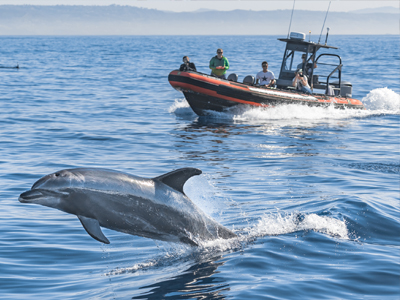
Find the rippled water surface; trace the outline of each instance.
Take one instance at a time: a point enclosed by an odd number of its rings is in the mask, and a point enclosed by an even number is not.
[[[284,44],[275,37],[1,37],[0,80],[0,299],[350,299],[399,299],[400,251],[399,162],[400,70],[399,40],[398,36],[330,36],[330,44],[341,48],[336,52],[344,59],[343,79],[353,84],[353,97],[363,101],[368,110],[358,111],[290,106],[267,109],[241,109],[228,114],[218,113],[206,118],[199,118],[192,112],[183,96],[169,85],[166,75],[179,66],[183,55],[189,55],[200,71],[208,72],[208,61],[221,46],[231,65],[230,71],[239,74],[239,80],[260,70],[261,61],[268,60],[270,69],[278,76]],[[29,189],[40,177],[58,170],[77,167],[99,167],[113,169],[144,177],[155,177],[181,167],[196,167],[204,173],[190,179],[184,187],[186,194],[206,213],[239,235],[236,240],[207,242],[196,248],[128,235],[107,229],[102,230],[112,243],[105,246],[87,235],[76,216],[42,206],[18,203],[19,194]],[[18,64],[20,69],[5,68]]]

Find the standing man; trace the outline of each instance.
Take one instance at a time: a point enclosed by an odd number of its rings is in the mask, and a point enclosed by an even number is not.
[[[217,49],[217,55],[210,60],[209,67],[212,71],[211,70],[211,75],[212,75],[219,78],[226,79],[226,75],[225,77],[226,72],[229,68],[229,62],[227,58],[223,56],[223,50],[221,49]]]
[[[258,84],[261,86],[270,87],[274,85],[275,83],[274,76],[273,72],[269,71],[268,68],[268,63],[265,61],[263,61],[262,64],[262,68],[263,70],[257,73],[256,78],[256,84]]]

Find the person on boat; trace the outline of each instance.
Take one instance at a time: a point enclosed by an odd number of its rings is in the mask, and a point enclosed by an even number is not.
[[[179,71],[197,71],[194,63],[190,62],[188,56],[184,56],[183,59],[183,64],[181,64]]]
[[[310,56],[309,63],[306,63],[307,59],[307,55],[306,54],[302,54],[302,63],[301,63],[297,65],[297,69],[303,69],[303,64],[305,68],[305,73],[308,75],[310,75],[312,71],[312,69],[313,55]],[[314,69],[317,68],[317,65],[314,61]]]
[[[268,62],[264,61],[262,63],[262,68],[263,70],[257,73],[256,78],[256,84],[258,84],[261,86],[270,87],[274,85],[275,84],[275,80],[273,72],[269,71],[268,68]]]
[[[292,82],[292,86],[296,88],[298,90],[300,90],[308,94],[312,94],[312,91],[308,83],[308,78],[305,74],[304,76],[302,69],[298,69],[295,74],[295,76]]]
[[[302,54],[302,57],[301,55],[302,62],[297,65],[297,69],[303,69],[303,68],[305,65],[307,56],[306,54]]]
[[[210,60],[209,67],[212,70],[210,75],[220,78],[226,79],[226,72],[229,68],[229,63],[228,59],[224,56],[223,55],[223,50],[219,48],[218,50],[217,48],[217,55],[215,56]]]

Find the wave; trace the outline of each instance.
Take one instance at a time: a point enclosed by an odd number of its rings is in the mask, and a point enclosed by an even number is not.
[[[332,106],[326,107],[311,107],[303,105],[282,105],[274,107],[265,108],[237,106],[225,112],[220,112],[210,111],[208,118],[224,121],[235,121],[239,122],[258,121],[287,120],[308,120],[312,121],[339,120],[353,118],[364,118],[379,115],[396,114],[400,114],[400,95],[388,88],[379,88],[371,91],[362,100],[367,110],[343,109],[336,109]],[[196,116],[185,99],[176,99],[174,103],[168,110],[178,116]]]
[[[361,100],[364,103],[365,107],[371,111],[377,111],[384,112],[390,114],[400,114],[400,95],[392,90],[386,87],[384,88],[380,88],[372,90],[368,95]]]
[[[345,221],[340,220],[325,216],[320,216],[313,213],[309,214],[293,213],[281,214],[283,213],[272,213],[265,215],[259,220],[255,226],[251,227],[248,231],[248,237],[260,237],[270,235],[277,235],[293,233],[295,232],[312,230],[318,232],[334,237],[345,239],[349,239],[348,232]]]
[[[183,98],[184,99],[175,99],[174,103],[171,105],[168,111],[178,116],[196,116],[196,115],[190,107],[187,101]]]
[[[107,272],[105,275],[118,275],[126,273],[133,273],[159,269],[178,265],[184,268],[194,263],[214,260],[215,256],[220,258],[228,253],[241,251],[255,243],[260,239],[267,236],[277,236],[296,233],[311,231],[318,232],[331,238],[347,240],[351,239],[349,231],[347,227],[347,221],[338,219],[318,213],[303,213],[298,211],[286,212],[276,209],[275,211],[267,212],[260,216],[251,220],[246,219],[245,223],[237,227],[229,228],[237,234],[237,237],[230,239],[218,239],[210,241],[198,241],[199,247],[193,247],[183,244],[163,242],[154,240],[157,246],[162,252],[161,254],[144,262],[140,262],[128,267],[119,267]],[[201,210],[218,222],[223,224],[231,221],[232,215],[242,214],[241,209],[230,200],[220,196],[213,183],[212,179],[203,174],[194,178],[190,178],[184,186],[184,191]],[[224,213],[229,206],[234,212],[227,215]]]
[[[250,244],[254,243],[258,238],[266,236],[274,236],[288,234],[303,231],[313,231],[322,233],[336,238],[345,239],[349,239],[347,227],[345,221],[340,220],[325,216],[320,216],[316,214],[284,213],[277,212],[263,215],[253,226],[245,228],[233,230],[238,236],[230,240],[220,239],[200,242],[198,247],[191,247],[186,245],[155,241],[159,248],[163,250],[164,254],[142,263],[138,263],[130,267],[122,268],[116,268],[103,275],[108,276],[129,273],[135,273],[139,271],[145,271],[152,269],[162,268],[182,263],[191,262],[204,261],[219,257],[228,252],[234,252],[242,250]]]
[[[381,173],[396,174],[400,174],[400,165],[395,163],[350,163],[348,164],[342,164],[340,165],[345,166],[352,169],[356,169],[360,170],[376,172]]]

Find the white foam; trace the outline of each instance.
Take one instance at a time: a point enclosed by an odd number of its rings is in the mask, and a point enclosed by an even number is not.
[[[344,109],[336,109],[332,106],[324,108],[322,107],[311,107],[303,105],[281,105],[279,106],[266,108],[252,107],[236,107],[225,113],[215,112],[210,112],[212,118],[225,121],[232,121],[236,123],[259,124],[265,124],[269,122],[281,126],[301,124],[305,126],[308,124],[313,124],[316,122],[326,122],[364,117],[375,114],[377,113],[366,110]]]
[[[163,251],[163,254],[155,258],[142,263],[137,263],[131,267],[114,269],[105,274],[106,276],[140,272],[155,269],[178,265],[183,269],[186,262],[194,260],[205,261],[219,256],[229,251],[239,251],[258,238],[266,236],[273,236],[293,233],[307,230],[311,230],[325,234],[335,238],[348,239],[348,230],[345,222],[340,220],[325,216],[319,216],[313,213],[304,215],[297,213],[283,213],[279,212],[266,214],[259,219],[255,225],[235,231],[239,236],[228,240],[221,239],[199,242],[199,247],[191,247],[186,245],[156,241],[156,243],[159,249]]]
[[[362,99],[362,103],[363,102],[367,109],[374,111],[383,111],[387,113],[391,113],[400,114],[400,95],[396,93],[392,90],[386,87],[384,88],[380,88],[372,90],[367,96]]]
[[[138,263],[131,267],[121,268],[116,268],[104,274],[106,276],[114,275],[118,275],[126,273],[133,273],[140,270],[148,269],[155,266],[157,263],[157,261],[153,260],[151,260],[144,263]]]
[[[349,239],[347,227],[345,221],[343,221],[325,216],[319,216],[315,214],[309,214],[311,215],[306,215],[304,219],[298,227],[299,230],[311,230],[323,233],[331,236],[336,237],[343,239]]]
[[[287,234],[299,231],[310,230],[326,234],[330,236],[344,239],[348,239],[348,231],[345,222],[340,220],[325,216],[319,216],[316,214],[311,214],[301,215],[298,213],[291,213],[285,214],[278,212],[264,215],[255,226],[247,230],[250,237],[260,237],[268,235],[276,235]]]
[[[174,113],[174,114],[179,116],[186,115],[195,115],[195,113],[193,112],[185,98],[181,98],[179,99],[175,99],[174,103],[171,105],[168,111],[170,112],[168,113]]]
[[[324,107],[311,107],[304,105],[281,105],[274,107],[263,108],[261,107],[253,107],[237,106],[223,113],[219,112],[209,111],[210,117],[215,119],[228,121],[254,123],[263,123],[267,121],[282,121],[299,122],[304,120],[313,122],[318,121],[341,120],[345,119],[369,117],[373,115],[390,114],[400,114],[400,95],[388,88],[379,88],[373,90],[365,97],[361,100],[364,104],[367,110],[351,109],[336,109],[332,106]],[[170,107],[169,112],[179,115],[183,115],[194,114],[189,105],[185,99],[177,99],[174,104]]]

